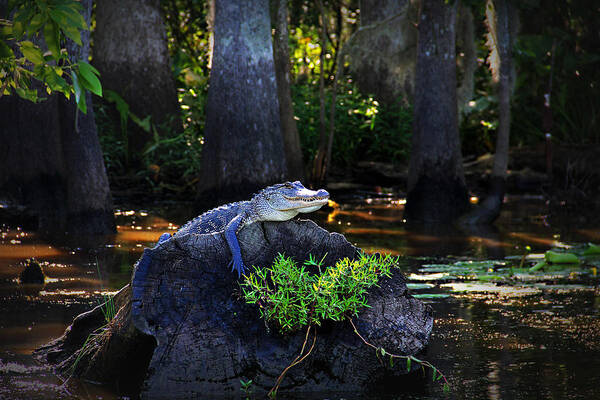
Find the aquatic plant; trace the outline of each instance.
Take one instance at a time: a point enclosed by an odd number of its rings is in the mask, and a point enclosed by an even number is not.
[[[588,262],[588,258],[600,255],[600,246],[596,245],[592,243],[588,243],[585,247],[575,248],[568,251],[562,251],[558,249],[549,250],[544,253],[544,258],[530,268],[530,271],[537,271],[553,265],[578,266],[583,260]]]
[[[110,335],[110,324],[115,317],[118,311],[114,299],[114,295],[105,293],[103,285],[101,284],[102,299],[99,302],[98,308],[99,307],[104,317],[105,324],[96,329],[88,335],[80,348],[75,353],[75,358],[67,371],[68,377],[63,383],[63,387],[75,373],[78,365],[83,358],[92,354],[98,347],[98,343],[106,338]],[[100,272],[98,259],[96,257],[96,267],[99,279],[102,281],[102,277]]]
[[[102,299],[99,305],[104,317],[107,324],[111,322],[116,315],[117,311],[114,301],[114,296],[110,294],[105,293],[103,285],[101,283],[101,287]],[[102,280],[101,273],[100,273],[98,260],[96,257],[96,266],[100,283]]]
[[[360,309],[368,306],[367,301],[368,289],[376,285],[381,277],[392,277],[392,267],[398,264],[398,259],[389,255],[369,254],[361,253],[357,259],[345,258],[337,261],[335,265],[326,268],[322,267],[324,259],[318,260],[311,255],[300,267],[292,259],[279,254],[271,267],[256,267],[254,272],[244,276],[244,281],[240,284],[245,301],[250,304],[257,304],[261,317],[276,327],[285,335],[306,328],[305,338],[300,353],[282,373],[269,393],[270,398],[274,398],[283,379],[288,370],[308,357],[314,348],[317,335],[317,328],[326,320],[341,321],[348,320],[354,331],[365,344],[375,349],[377,358],[383,362],[383,357],[388,357],[390,366],[394,365],[394,359],[405,359],[410,372],[412,362],[432,369],[434,381],[444,379],[444,391],[449,388],[446,378],[438,369],[428,362],[420,360],[412,356],[394,354],[370,343],[359,333],[352,319],[357,316]]]

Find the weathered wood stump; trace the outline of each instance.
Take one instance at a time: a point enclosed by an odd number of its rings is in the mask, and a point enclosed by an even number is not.
[[[240,394],[240,380],[252,380],[255,393],[266,392],[271,388],[282,371],[300,352],[305,332],[284,336],[267,327],[254,306],[246,304],[241,297],[236,275],[228,268],[230,253],[222,233],[200,235],[192,234],[174,237],[146,251],[136,266],[130,286],[123,289],[117,304],[123,306],[105,332],[79,360],[75,369],[78,374],[93,380],[118,384],[120,388],[129,387],[129,394],[141,390],[141,398],[231,397]],[[314,392],[327,393],[369,390],[377,378],[390,373],[388,366],[380,363],[373,349],[365,345],[347,322],[337,323],[330,322],[318,328],[316,346],[308,358],[288,372],[279,390],[300,393]],[[398,273],[393,278],[384,280],[369,295],[370,308],[364,309],[354,321],[362,336],[374,344],[394,353],[415,354],[427,344],[433,323],[431,308],[409,295],[402,275]],[[250,225],[240,232],[239,239],[246,265],[270,265],[277,254],[282,253],[301,262],[311,254],[318,258],[325,257],[325,265],[333,265],[339,258],[356,256],[359,250],[346,241],[342,235],[325,231],[311,221],[296,220],[280,223],[263,223]],[[75,336],[74,325],[64,336],[38,353],[53,362],[60,362],[59,369],[66,371],[78,356],[65,343],[83,342],[81,332],[78,340],[68,340],[68,335]],[[405,373],[403,362],[393,368],[397,374]]]

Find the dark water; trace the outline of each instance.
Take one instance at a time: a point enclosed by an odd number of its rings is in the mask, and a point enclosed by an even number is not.
[[[400,254],[403,271],[410,279],[413,291],[434,307],[436,319],[430,347],[419,357],[434,363],[447,377],[452,389],[446,396],[439,383],[433,383],[420,372],[414,372],[400,383],[387,382],[376,397],[422,399],[452,398],[495,399],[600,399],[600,292],[598,288],[600,263],[590,259],[578,267],[534,273],[503,274],[507,263],[518,263],[523,252],[534,253],[525,263],[525,268],[535,261],[536,255],[552,248],[564,248],[589,242],[600,243],[600,229],[588,218],[555,218],[540,198],[510,198],[495,228],[473,231],[444,228],[411,229],[402,222],[403,200],[364,192],[360,197],[343,199],[340,207],[314,213],[313,218],[326,229],[343,233],[352,242],[366,250]],[[0,398],[29,399],[59,398],[114,399],[120,397],[104,387],[72,379],[65,383],[31,357],[33,349],[61,335],[76,315],[98,304],[104,294],[114,292],[129,281],[132,266],[141,254],[143,247],[153,245],[161,233],[174,229],[189,218],[189,204],[159,205],[151,210],[124,209],[117,212],[119,234],[92,241],[80,237],[44,239],[13,226],[0,225]],[[483,275],[465,276],[444,272],[449,264],[489,259],[500,260],[496,271],[495,261],[490,263],[490,273],[503,275],[498,279],[484,279]],[[17,279],[25,259],[32,257],[40,261],[47,277],[45,285],[20,285]]]

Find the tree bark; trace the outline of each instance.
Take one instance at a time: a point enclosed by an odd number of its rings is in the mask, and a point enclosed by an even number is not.
[[[311,179],[314,185],[318,186],[322,184],[325,178],[325,166],[327,150],[326,110],[325,87],[325,75],[324,64],[327,41],[327,24],[326,13],[323,5],[322,0],[317,0],[317,4],[319,9],[321,25],[321,43],[319,63],[320,67],[319,84],[319,100],[320,104],[319,113],[319,144],[313,162],[312,174]]]
[[[281,130],[271,35],[268,0],[261,0],[257,2],[216,0],[215,5],[214,30],[214,46],[209,90],[206,108],[205,141],[202,156],[203,169],[199,190],[200,201],[206,206],[212,206],[222,202],[245,198],[250,193],[275,182],[283,180],[286,175],[286,161]]]
[[[461,51],[458,66],[462,75],[457,91],[459,126],[463,116],[463,111],[468,102],[473,98],[475,81],[475,72],[477,68],[477,52],[475,38],[475,30],[473,13],[469,5],[462,2],[458,5],[457,26],[457,44]]]
[[[100,234],[115,232],[115,227],[112,200],[95,124],[91,95],[87,93],[87,114],[80,113],[72,100],[67,100],[60,94],[54,95],[44,102],[34,104],[14,96],[5,96],[0,99],[0,112],[3,122],[0,131],[0,171],[0,191],[5,193],[16,202],[32,207],[39,215],[38,230],[55,233]],[[89,52],[89,32],[83,31],[81,36],[84,46],[80,47],[68,39],[67,47],[72,61],[87,60]],[[84,16],[89,24],[92,0],[86,0],[82,2],[85,12]]]
[[[490,52],[497,52],[499,64],[497,78],[498,108],[499,121],[497,130],[496,149],[488,191],[486,198],[474,209],[460,218],[461,224],[489,224],[496,220],[500,213],[506,189],[506,184],[508,165],[511,115],[510,110],[510,100],[512,85],[513,64],[512,59],[512,48],[514,41],[515,24],[517,20],[514,7],[508,0],[488,0],[488,23]]]
[[[347,43],[348,53],[350,60],[350,68],[355,82],[363,93],[374,94],[376,99],[384,104],[393,105],[401,95],[406,103],[413,98],[417,39],[417,31],[414,26],[416,20],[417,8],[414,1],[406,0],[399,1],[393,0],[360,0],[360,27]]]
[[[304,164],[298,131],[294,113],[290,84],[290,59],[289,50],[288,15],[287,0],[273,0],[275,6],[272,18],[275,22],[275,33],[273,36],[273,48],[278,97],[283,139],[284,146],[287,164],[287,175],[290,180],[304,180]]]
[[[421,5],[418,29],[419,34],[418,41],[412,145],[409,166],[408,189],[405,217],[409,222],[424,223],[448,223],[454,220],[468,208],[468,198],[463,171],[457,117],[455,35],[455,25],[457,2],[447,6],[443,0],[422,0]]]
[[[179,109],[175,85],[172,75],[170,61],[168,54],[166,33],[159,0],[104,0],[96,2],[96,28],[94,32],[94,63],[100,72],[103,88],[117,92],[129,104],[131,112],[142,119],[151,114],[153,123],[157,125],[166,124],[166,130],[180,130]],[[139,164],[142,152],[152,136],[130,121],[128,128],[128,150],[129,158],[133,165]],[[120,123],[115,112],[115,124]]]
[[[494,4],[496,11],[497,25],[497,44],[500,61],[500,74],[497,88],[499,104],[498,108],[499,116],[499,121],[497,133],[496,148],[492,172],[492,176],[506,180],[507,174],[509,151],[510,123],[511,117],[510,109],[511,83],[511,77],[513,68],[512,63],[512,30],[510,25],[515,23],[512,19],[513,7],[509,0],[489,0],[489,3]]]
[[[305,335],[304,331],[283,335],[270,326],[266,326],[255,305],[246,304],[239,294],[239,286],[229,267],[229,250],[222,233],[177,236],[145,251],[135,268],[131,283],[116,296],[115,303],[120,310],[101,336],[95,338],[84,351],[77,350],[89,332],[103,324],[101,311],[97,309],[78,317],[62,338],[44,347],[37,353],[40,358],[59,364],[59,371],[67,371],[80,355],[76,370],[77,376],[106,383],[127,382],[128,375],[138,383],[138,391],[133,386],[127,395],[136,396],[141,384],[139,377],[147,376],[141,390],[141,399],[181,399],[195,397],[200,393],[206,398],[235,397],[240,393],[240,381],[252,380],[254,393],[259,399],[273,386],[278,376],[300,352]],[[348,322],[339,323],[326,321],[317,330],[316,346],[308,358],[288,372],[279,391],[302,396],[317,392],[324,396],[342,391],[368,394],[378,391],[378,381],[393,375],[395,379],[406,372],[406,363],[398,362],[391,369],[387,360],[382,364],[371,348],[362,343]],[[368,292],[368,305],[353,320],[362,336],[374,344],[396,354],[416,354],[428,344],[433,323],[432,309],[411,296],[401,273],[397,272],[392,278],[383,280]],[[239,234],[240,248],[248,265],[269,266],[279,252],[302,263],[311,254],[328,266],[345,257],[354,258],[359,251],[341,235],[325,231],[311,221],[292,220],[280,223],[267,222],[246,227]]]

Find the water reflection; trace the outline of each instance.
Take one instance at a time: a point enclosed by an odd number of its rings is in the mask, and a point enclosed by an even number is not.
[[[403,272],[411,281],[410,290],[434,307],[436,320],[431,344],[422,356],[443,370],[451,380],[453,398],[525,399],[532,398],[600,398],[594,370],[600,370],[600,295],[597,276],[591,268],[566,268],[537,273],[516,270],[507,273],[509,262],[517,263],[524,252],[537,253],[538,258],[551,247],[568,245],[575,242],[600,241],[600,230],[594,227],[553,225],[545,204],[538,199],[510,199],[495,228],[477,229],[432,226],[411,228],[403,220],[404,200],[388,196],[381,198],[353,199],[309,215],[327,229],[342,233],[353,243],[366,250],[391,253],[402,257]],[[155,211],[117,210],[118,234],[96,240],[79,241],[75,238],[42,238],[14,227],[1,227],[0,232],[0,362],[0,398],[13,391],[18,399],[30,398],[35,387],[50,398],[86,397],[89,393],[115,399],[114,393],[73,380],[65,393],[60,381],[28,356],[34,348],[60,335],[74,316],[98,304],[104,293],[117,290],[130,280],[132,268],[145,246],[152,246],[163,232],[173,232],[192,215],[183,215],[181,204]],[[38,258],[47,277],[45,285],[20,285],[17,280],[23,262],[30,257]],[[440,386],[420,377],[411,377],[421,387],[409,398],[418,399],[443,397]],[[492,260],[487,264],[455,264],[466,260]],[[454,270],[434,269],[441,264],[453,266]],[[524,260],[534,263],[537,256],[531,255]],[[397,394],[397,386],[386,391]]]

